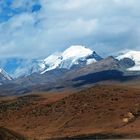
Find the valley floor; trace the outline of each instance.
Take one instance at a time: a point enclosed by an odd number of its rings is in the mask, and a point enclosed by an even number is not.
[[[81,91],[73,93],[68,91],[63,93],[53,93],[49,94],[43,93],[42,94],[38,93],[19,97],[13,97],[1,98],[0,103],[0,139],[5,140],[9,138],[15,140],[15,139],[20,140],[28,138],[33,139],[41,140],[48,139],[56,140],[63,139],[61,140],[70,139],[68,140],[75,139],[73,140],[82,139],[89,139],[118,138],[140,138],[140,88],[127,86],[113,85],[99,85],[91,88],[85,89]]]

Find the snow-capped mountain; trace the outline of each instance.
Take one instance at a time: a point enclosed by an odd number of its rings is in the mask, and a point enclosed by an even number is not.
[[[63,52],[57,53],[55,53],[49,56],[45,59],[44,58],[44,63],[42,65],[42,70],[44,67],[44,71],[41,72],[41,74],[43,74],[48,71],[58,68],[69,69],[76,67],[80,67],[86,65],[96,62],[102,59],[97,53],[96,55],[96,52],[91,50],[91,49],[85,47],[85,46],[75,45],[77,46],[72,46],[67,49]]]
[[[96,62],[102,59],[96,52],[91,50],[91,49],[84,47],[86,46],[75,45],[77,46],[72,46],[62,52],[58,52],[51,55],[44,59],[28,59],[16,58],[12,58],[4,59],[0,60],[0,67],[1,67],[7,71],[13,78],[21,77],[25,76],[24,77],[36,72],[43,74],[46,72],[57,68],[58,69],[62,68],[65,69],[70,69],[72,68],[79,67]]]
[[[44,59],[34,60],[22,59],[18,59],[14,60],[10,59],[7,64],[7,69],[11,70],[16,73],[16,77],[18,73],[20,77],[12,80],[12,79],[4,70],[0,69],[0,84],[1,84],[0,88],[5,90],[6,94],[10,91],[12,95],[17,93],[21,94],[33,91],[33,90],[46,91],[55,90],[60,89],[60,90],[64,89],[68,87],[80,87],[84,85],[88,85],[108,80],[130,80],[134,78],[140,77],[139,67],[140,65],[140,52],[136,51],[130,51],[119,54],[116,58],[112,56],[103,59],[94,51],[84,46],[72,46],[61,52],[53,54]],[[126,70],[134,70],[132,71],[128,71]],[[8,86],[5,84],[8,83]]]
[[[140,51],[136,51],[128,50],[130,51],[123,52],[118,55],[117,58],[117,59],[121,60],[120,59],[128,58],[132,59],[135,63],[135,65],[127,70],[134,71],[140,71]]]
[[[0,62],[0,68],[1,66],[4,70],[8,71],[7,72],[11,77],[15,78],[23,76],[27,76],[35,72],[41,71],[42,69],[41,63],[42,64],[41,60],[28,59],[16,58],[8,58],[6,59],[1,59]]]
[[[31,74],[36,72],[42,74],[43,74],[48,71],[55,69],[59,69],[61,68],[65,69],[69,69],[77,67],[81,67],[98,61],[102,59],[96,52],[91,50],[91,49],[85,47],[85,46],[75,45],[77,46],[72,46],[62,52],[59,52],[52,54],[46,58],[44,59],[28,59],[16,58],[12,58],[4,59],[0,60],[0,67],[1,67],[8,72],[8,74],[14,78],[26,76],[31,75]]]
[[[0,69],[0,85],[8,81],[11,81],[12,79],[7,72],[5,72],[1,67]]]
[[[83,67],[89,64],[97,62],[103,59],[94,51],[84,46],[78,45],[74,45],[76,46],[71,46],[62,52],[59,52],[52,54],[46,58],[44,59],[29,59],[15,58],[11,58],[3,60],[0,60],[0,67],[4,69],[12,78],[16,78],[24,76],[25,77],[32,74],[33,73],[43,74],[51,70],[58,69],[65,69],[69,70],[70,69]],[[128,71],[129,70],[134,71],[140,71],[140,51],[126,51],[121,53],[116,57],[116,58],[120,60],[122,59],[124,60],[120,62],[124,65],[125,62],[125,64],[125,68],[127,64],[126,63],[129,63]],[[135,63],[135,65],[127,59],[123,59],[126,58],[128,58],[133,60]],[[130,63],[131,63],[131,66],[133,67],[130,67]]]

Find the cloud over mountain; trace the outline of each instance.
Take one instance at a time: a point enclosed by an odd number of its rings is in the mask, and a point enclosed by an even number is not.
[[[70,45],[79,44],[88,46],[94,49],[98,52],[103,55],[107,55],[126,48],[129,49],[140,49],[140,43],[139,39],[140,35],[140,18],[139,14],[140,10],[140,2],[137,0],[96,0],[52,0],[19,0],[12,0],[14,1],[6,0],[1,0],[0,3],[0,56],[3,57],[12,57],[10,56],[33,58],[43,57],[55,51],[61,51],[65,49]]]

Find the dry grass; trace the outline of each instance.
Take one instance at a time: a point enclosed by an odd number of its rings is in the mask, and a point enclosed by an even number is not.
[[[103,86],[97,86],[87,89],[81,91],[73,94],[69,92],[65,93],[53,94],[40,94],[30,95],[23,97],[5,100],[5,102],[1,103],[0,107],[5,106],[7,110],[1,111],[0,116],[0,126],[4,126],[19,133],[28,137],[39,139],[48,138],[69,137],[73,137],[82,135],[86,136],[91,135],[96,136],[96,134],[100,134],[101,137],[103,133],[104,134],[110,134],[111,137],[119,136],[127,138],[136,137],[140,134],[140,118],[139,120],[140,113],[140,90],[137,88],[133,88],[126,86],[121,86],[105,85]]]

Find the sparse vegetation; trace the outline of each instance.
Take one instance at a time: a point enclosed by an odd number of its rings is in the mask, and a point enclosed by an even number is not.
[[[6,126],[12,128],[20,133],[19,130],[25,135],[32,138],[37,137],[53,137],[55,138],[61,136],[66,137],[64,136],[80,135],[84,133],[92,132],[94,137],[95,130],[98,129],[102,135],[102,131],[113,135],[113,133],[120,134],[124,128],[124,126],[130,130],[129,125],[134,124],[133,129],[139,128],[140,110],[140,103],[139,105],[140,98],[139,89],[117,86],[98,86],[100,85],[94,87],[83,90],[69,95],[63,94],[63,96],[60,94],[44,95],[41,97],[36,97],[28,96],[22,97],[4,102],[1,102],[0,107],[0,126]],[[126,137],[126,135],[122,134],[120,135]],[[133,122],[138,121],[137,124]]]

